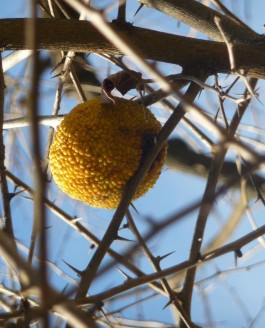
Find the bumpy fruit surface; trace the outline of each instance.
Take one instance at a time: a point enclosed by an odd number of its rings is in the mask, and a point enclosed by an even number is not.
[[[153,144],[156,136],[161,129],[161,125],[150,111],[131,101],[115,97],[115,103],[101,103],[100,98],[94,98],[75,107],[63,120],[57,130],[49,155],[51,172],[56,183],[62,191],[71,197],[84,202],[91,206],[100,208],[113,209],[117,207],[121,199],[125,185],[137,170],[145,153]],[[135,194],[134,200],[146,193],[155,183],[165,162],[166,150],[166,145],[161,151],[152,165]]]

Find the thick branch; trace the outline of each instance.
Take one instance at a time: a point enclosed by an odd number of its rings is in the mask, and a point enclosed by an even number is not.
[[[157,0],[139,0],[142,4],[160,11],[188,25],[217,41],[223,42],[223,38],[215,23],[214,19],[217,15],[220,19],[222,27],[223,26],[226,38],[236,43],[241,43],[245,44],[257,39],[259,35],[246,26],[242,26],[229,18],[202,4],[193,0],[163,0],[165,1]]]
[[[123,34],[127,37],[129,42],[139,48],[145,55],[146,59],[171,63],[179,65],[186,69],[192,70],[193,67],[202,67],[213,74],[219,72],[230,73],[230,64],[227,51],[227,47],[225,43],[194,39],[131,26],[129,24],[122,28]],[[122,54],[94,28],[89,22],[83,21],[42,19],[38,19],[36,23],[37,29],[37,49],[57,50],[93,53],[106,53],[114,55]],[[261,78],[265,78],[265,63],[263,59],[265,54],[265,47],[263,46],[237,44],[233,47],[234,52],[236,68],[244,70],[249,76]],[[12,50],[29,49],[30,47],[25,41],[25,26],[28,19],[4,19],[0,21],[0,46],[5,47],[6,50]],[[111,26],[116,26],[118,32],[118,26],[111,22]]]

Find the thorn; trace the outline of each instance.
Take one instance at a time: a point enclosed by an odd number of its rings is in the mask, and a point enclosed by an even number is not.
[[[64,287],[60,294],[63,295],[65,292],[68,286],[68,282]]]
[[[237,250],[235,250],[235,256],[239,258],[243,256],[243,254],[241,250],[239,249]]]
[[[9,200],[10,200],[15,197],[19,195],[25,191],[25,189],[19,190],[21,191],[16,192],[17,187],[16,187],[13,193],[9,193]]]
[[[89,250],[93,250],[96,246],[95,244],[91,244],[89,248],[91,249]]]
[[[22,198],[28,200],[33,201],[33,198],[31,197],[29,197],[21,195]]]
[[[82,220],[83,220],[83,218],[79,218],[75,216],[74,216],[71,221],[71,222],[76,223]]]
[[[52,76],[51,75],[51,79],[62,76],[63,75],[62,72],[59,73]]]
[[[140,5],[136,11],[134,15],[134,18],[142,8],[144,5],[145,4],[140,4]]]
[[[166,309],[170,304],[171,306],[172,301],[170,299],[165,305],[163,308],[163,310]]]
[[[22,298],[20,302],[20,303],[24,310],[26,310],[30,309],[30,303],[26,298]]]
[[[47,230],[53,227],[54,226],[48,226],[43,228],[45,229],[43,230]]]
[[[139,215],[139,213],[137,209],[136,208],[133,203],[130,203],[130,204],[137,214]]]
[[[91,253],[96,246],[95,244],[91,244],[89,247],[87,254]]]
[[[78,276],[81,276],[83,272],[84,271],[81,271],[77,269],[67,262],[66,261],[62,259],[63,262],[76,273],[77,273]]]
[[[121,274],[126,277],[127,280],[133,279],[121,269],[117,266],[116,267]]]
[[[102,309],[104,305],[105,304],[101,301],[99,301],[95,303],[94,304],[91,308],[87,310],[88,314],[90,314],[90,315],[95,313],[97,311],[102,311],[103,315],[105,315]]]
[[[158,262],[160,262],[166,258],[167,257],[173,254],[174,252],[175,254],[175,251],[171,251],[173,252],[170,252],[162,256],[157,256],[156,258]]]
[[[129,242],[133,242],[134,241],[120,236],[118,235],[113,239],[116,240],[125,241]]]
[[[235,256],[235,268],[237,268],[238,260],[238,258],[242,257],[243,255],[241,251],[242,250],[235,250],[234,254]]]
[[[60,293],[61,296],[63,296],[59,298],[60,301],[65,300],[74,295],[76,291],[76,288],[72,288],[74,287],[70,288],[70,290],[66,293],[67,286],[68,288],[69,286],[68,282]]]
[[[103,304],[104,306],[103,302],[101,306],[99,309],[102,313],[105,318],[110,325],[111,323],[109,319],[108,316],[105,312],[103,308]]]
[[[64,62],[63,58],[59,63],[57,63],[53,69],[52,69],[50,74],[51,74],[61,66],[62,66]],[[62,73],[58,74],[59,75]]]
[[[128,229],[129,225],[128,223],[124,224],[119,228],[119,230]]]

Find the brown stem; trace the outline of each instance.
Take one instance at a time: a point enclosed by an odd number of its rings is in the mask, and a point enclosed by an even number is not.
[[[162,1],[158,0],[140,0],[141,3],[149,7],[154,8],[184,23],[217,41],[223,41],[223,38],[214,21],[214,17],[219,17],[222,23],[225,27],[225,34],[227,38],[232,40],[236,43],[247,43],[251,40],[256,40],[259,35],[248,27],[237,23],[233,20],[200,3],[193,0],[166,0]]]
[[[263,226],[224,246],[217,249],[212,250],[206,253],[202,254],[201,261],[197,260],[190,260],[182,262],[176,265],[160,271],[156,272],[137,278],[130,279],[122,284],[101,293],[87,297],[81,298],[72,302],[79,305],[86,305],[100,302],[111,298],[116,295],[145,284],[150,282],[173,274],[179,272],[184,271],[193,267],[201,264],[199,263],[204,263],[218,257],[226,254],[230,252],[235,252],[241,249],[242,247],[255,240],[259,237],[265,234],[265,224]]]
[[[6,169],[4,161],[5,161],[5,149],[3,133],[4,133],[3,129],[4,115],[4,98],[5,86],[3,70],[2,65],[2,57],[0,52],[0,131],[1,129],[0,138],[0,175],[2,199],[4,215],[4,230],[10,237],[13,243],[14,249],[17,249],[15,240],[14,235],[13,226],[10,203],[11,199],[9,192],[8,187],[6,176]]]
[[[160,261],[161,261],[159,258],[154,256],[151,252],[145,241],[138,230],[137,227],[129,210],[128,210],[126,215],[129,227],[129,228],[135,237],[136,239],[142,247],[146,256],[150,262],[155,271],[157,272],[161,271]],[[176,309],[178,314],[185,323],[188,328],[194,328],[195,326],[191,321],[188,315],[184,312],[181,304],[178,298],[176,293],[172,290],[168,281],[164,276],[161,280],[161,284],[163,287],[168,296],[169,300],[168,304],[175,306]]]
[[[196,224],[191,247],[189,259],[192,261],[198,259],[200,256],[200,252],[207,220],[213,205],[214,200],[211,196],[215,193],[216,186],[220,175],[227,149],[221,147],[214,155],[212,160],[212,164],[210,169],[208,178],[199,213]],[[190,313],[193,288],[196,272],[196,267],[192,267],[192,268],[188,270],[186,276],[182,292],[183,307],[186,312]],[[250,101],[249,100],[239,106],[235,113],[227,133],[228,138],[234,135],[241,120]],[[251,80],[251,87],[254,88],[258,80]],[[181,327],[185,327],[186,326],[184,322],[182,322]],[[245,95],[249,92],[246,90]],[[212,199],[209,201],[210,197]]]
[[[176,64],[186,68],[191,68],[195,66],[203,67],[213,74],[217,72],[230,72],[230,64],[227,52],[226,44],[222,42],[215,42],[184,37],[132,26],[128,24],[128,26],[122,28],[123,35],[127,38],[129,42],[141,50],[147,59]],[[80,52],[95,53],[107,53],[111,55],[117,55],[122,53],[101,35],[89,22],[82,21],[47,19],[37,19],[36,23],[36,27],[38,35],[37,46],[38,49],[56,50]],[[235,44],[233,49],[238,71],[243,69],[249,76],[265,78],[265,66],[264,59],[265,46],[262,44],[258,47],[251,43],[247,45],[243,44]],[[0,21],[0,43],[7,50],[29,49],[30,46],[25,43],[25,25],[28,19],[4,19]],[[115,27],[119,32],[119,25],[112,23],[110,25]]]
[[[65,212],[51,201],[44,197],[44,202],[46,207],[60,219],[70,226],[71,228],[75,230],[89,241],[97,246],[102,242],[90,231],[84,227],[84,225],[74,218]],[[118,253],[111,248],[109,248],[108,253],[116,262],[121,264],[137,276],[142,276],[146,273],[142,271],[131,262],[129,261],[128,257],[124,257],[124,256]],[[31,188],[21,180],[12,174],[11,172],[7,171],[7,178],[16,186],[21,188],[30,195],[33,196],[35,191]],[[164,292],[162,287],[159,283],[155,282],[149,286],[155,290],[163,294]]]
[[[29,105],[28,116],[31,127],[31,136],[33,152],[33,172],[35,189],[34,198],[34,218],[32,240],[33,246],[31,247],[32,253],[38,232],[40,237],[39,245],[40,253],[40,262],[39,271],[41,286],[40,284],[41,289],[42,307],[44,311],[42,319],[43,328],[49,327],[48,309],[48,305],[50,301],[49,296],[47,269],[46,264],[47,254],[46,221],[44,201],[45,191],[45,176],[42,170],[41,159],[41,147],[40,149],[41,142],[38,121],[38,105],[39,83],[39,54],[37,50],[37,44],[38,32],[36,28],[36,16],[37,12],[36,10],[37,4],[35,0],[32,0],[31,7],[31,14],[33,19],[27,21],[26,30],[26,42],[33,51],[33,55],[31,65],[32,78],[31,79],[31,85],[28,99]]]

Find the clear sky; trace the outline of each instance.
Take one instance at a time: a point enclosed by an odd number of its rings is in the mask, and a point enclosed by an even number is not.
[[[265,287],[263,283],[264,265],[251,269],[250,280],[244,270],[236,270],[229,274],[220,275],[215,279],[208,279],[195,288],[193,311],[194,317],[200,325],[206,321],[207,304],[203,297],[206,296],[215,327],[250,327],[250,318],[254,319],[264,302]],[[206,181],[204,177],[192,176],[165,166],[159,179],[154,188],[143,197],[133,203],[139,213],[133,212],[135,220],[141,233],[145,234],[153,222],[159,222],[180,211],[202,197]],[[49,235],[49,249],[50,261],[55,264],[65,273],[74,279],[78,279],[74,273],[63,261],[65,261],[82,271],[91,257],[89,249],[90,243],[48,211]],[[161,263],[164,269],[187,259],[198,211],[195,211],[148,242],[149,246],[155,256],[162,256],[168,252],[175,252]],[[82,223],[99,238],[103,236],[113,215],[114,211],[91,208],[62,194],[52,182],[46,196],[71,215],[82,219]],[[32,186],[32,159],[28,128],[22,128],[6,135],[7,147],[7,165],[8,169]],[[7,73],[6,109],[6,118],[20,117],[27,113],[22,101],[28,92],[27,67],[25,61]],[[145,7],[134,17],[135,12],[139,4],[135,1],[128,1],[129,5],[127,19],[137,25],[186,36],[188,29],[184,24],[178,27],[174,20]],[[30,242],[32,219],[32,201],[17,196],[12,202],[12,213],[15,223],[15,233],[23,251],[23,245],[28,247]],[[265,1],[253,0],[251,4],[247,1],[225,1],[224,3],[259,33],[263,33]],[[238,192],[229,193],[218,199],[207,224],[205,245],[221,230],[237,200]],[[41,89],[40,115],[49,115],[52,111],[57,83],[48,70],[43,77]],[[253,101],[244,119],[244,123],[264,129],[264,84],[262,80],[259,84],[259,100]],[[153,320],[162,320],[172,323],[170,308],[163,309],[168,299],[160,297],[146,303],[143,318]],[[218,272],[235,269],[235,256],[231,253],[215,261],[199,270],[197,280],[199,281]],[[8,1],[1,0],[0,18],[27,17],[28,11],[23,0]],[[238,268],[264,260],[264,250],[256,241],[243,249],[244,256],[236,262]],[[115,267],[108,274],[98,279],[91,289],[92,294],[123,282],[124,278]],[[90,59],[98,74],[100,80],[117,71],[116,67],[98,56],[92,55]],[[203,92],[199,100],[202,107],[213,114],[218,105],[218,100],[215,94],[208,92]],[[258,226],[264,224],[264,209],[260,201],[253,199],[250,203]],[[251,231],[251,225],[245,215],[230,241],[238,238]],[[68,279],[62,278],[62,274],[56,274],[51,270],[50,275],[52,284],[59,290],[63,289],[67,283],[72,287]],[[61,113],[68,113],[79,101],[64,95],[61,106]],[[158,106],[152,106],[151,109],[163,123],[170,114]],[[159,64],[159,69],[165,74],[179,73],[179,67]],[[192,133],[181,123],[174,134],[185,139]],[[130,242],[116,241],[112,247],[120,253],[131,246]],[[140,255],[136,260],[143,271],[149,272],[153,270],[146,260]],[[137,308],[125,310],[127,316],[133,318],[137,316]],[[252,134],[244,130],[246,137],[253,136],[264,144],[264,136]],[[223,86],[229,85],[231,79],[221,75],[220,82]],[[126,230],[121,230],[121,236],[130,239],[134,237]],[[46,140],[48,127],[41,127],[43,140]],[[242,84],[234,90],[234,96],[240,94],[243,89]],[[263,327],[262,319],[251,326],[255,328]],[[17,102],[10,114],[9,110],[13,101]],[[115,12],[109,12],[109,19],[115,18]],[[16,95],[17,82],[22,84]],[[107,1],[98,1],[103,8]],[[205,154],[210,153],[209,149],[202,148]],[[190,31],[193,37],[197,37],[194,31]],[[208,83],[214,83],[209,78]],[[108,262],[108,257],[104,263]]]

